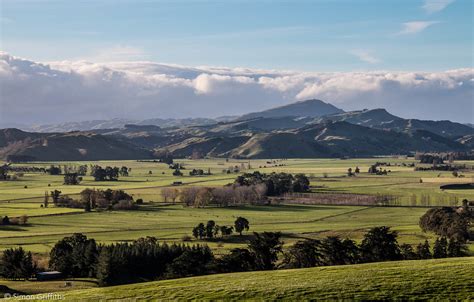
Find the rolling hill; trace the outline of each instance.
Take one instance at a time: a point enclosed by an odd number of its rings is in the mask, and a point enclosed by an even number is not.
[[[474,257],[388,262],[353,265],[321,267],[302,269],[267,271],[224,274],[142,283],[128,285],[63,292],[66,300],[71,301],[85,300],[89,301],[110,300],[265,300],[394,300],[463,300],[468,301],[474,299],[472,271],[474,270]]]
[[[83,132],[55,133],[32,133],[26,132],[16,129],[2,129],[0,132],[0,158],[14,160],[37,160],[46,161],[69,160],[98,160],[109,159],[109,160],[149,158],[153,155],[150,151],[125,141],[118,140],[112,137],[93,133]]]
[[[463,124],[449,121],[435,121],[412,119],[404,119],[391,114],[384,109],[374,109],[372,110],[367,110],[347,112],[332,115],[328,115],[315,120],[314,123],[320,123],[326,121],[343,121],[354,124],[367,127],[379,129],[393,130],[399,132],[414,132],[418,130],[424,130],[443,136],[453,138],[457,138],[474,133],[474,129],[473,128]]]

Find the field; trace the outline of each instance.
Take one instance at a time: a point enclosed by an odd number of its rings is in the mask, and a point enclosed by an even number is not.
[[[145,236],[154,236],[166,242],[181,242],[182,236],[191,235],[191,228],[199,223],[212,219],[218,224],[231,224],[239,215],[249,219],[252,231],[283,231],[285,243],[290,244],[299,238],[312,238],[330,235],[338,235],[359,240],[367,229],[374,226],[389,225],[399,232],[401,242],[414,244],[434,237],[419,230],[418,219],[427,210],[424,206],[460,204],[460,199],[474,199],[474,192],[466,190],[440,191],[439,186],[444,178],[448,183],[453,176],[448,172],[415,172],[412,167],[402,166],[412,163],[411,159],[382,158],[378,159],[332,160],[327,159],[311,160],[248,161],[204,160],[180,160],[186,168],[184,177],[172,177],[172,171],[163,163],[129,161],[109,162],[96,162],[101,165],[126,166],[132,169],[129,177],[122,177],[116,182],[94,182],[91,176],[86,176],[80,185],[72,186],[63,185],[63,177],[34,173],[27,173],[17,181],[0,182],[0,216],[12,216],[29,215],[29,226],[5,226],[0,229],[0,249],[21,245],[25,248],[37,253],[45,253],[60,239],[75,232],[81,232],[103,243],[132,240]],[[264,172],[281,171],[293,173],[304,173],[310,177],[313,192],[329,192],[367,194],[388,194],[396,197],[397,207],[334,206],[286,204],[267,206],[247,206],[228,208],[185,208],[180,205],[164,205],[160,190],[175,181],[182,181],[185,185],[208,186],[219,186],[232,182],[237,173],[227,174],[222,171],[231,166],[245,167],[245,172],[257,170]],[[45,192],[57,189],[73,197],[86,187],[123,189],[137,198],[144,198],[145,204],[136,211],[122,211],[86,213],[82,210],[41,206]],[[388,176],[377,176],[366,173],[368,167],[377,161],[391,162],[391,167],[384,167],[391,170]],[[243,244],[243,238],[208,243],[218,253]],[[192,168],[211,169],[212,176],[186,176]],[[356,177],[345,177],[348,168],[358,166],[362,172]],[[437,182],[420,182],[421,178],[437,178]],[[48,167],[51,163],[31,163],[27,165]],[[469,180],[474,174],[466,171],[464,179]],[[53,163],[59,164],[85,164],[79,163]]]
[[[0,226],[0,250],[20,246],[33,253],[41,267],[47,266],[47,253],[58,240],[73,233],[81,232],[101,243],[131,241],[144,236],[154,236],[162,242],[183,242],[184,236],[190,236],[192,228],[199,223],[213,220],[220,225],[232,225],[238,215],[250,220],[250,232],[214,241],[193,240],[186,243],[204,243],[209,245],[217,255],[227,253],[229,249],[245,245],[252,231],[282,231],[285,248],[301,238],[319,238],[331,235],[338,235],[360,241],[364,233],[371,227],[386,225],[399,232],[399,243],[417,244],[427,239],[432,243],[435,238],[433,234],[423,233],[417,224],[429,206],[458,205],[463,198],[474,199],[474,190],[439,190],[441,184],[454,182],[451,172],[414,171],[410,165],[414,159],[380,158],[376,159],[253,160],[247,161],[211,159],[203,160],[179,160],[185,165],[184,176],[176,178],[166,164],[150,162],[126,161],[85,163],[103,165],[131,167],[130,175],[113,182],[95,182],[91,176],[86,176],[80,185],[63,185],[63,176],[55,176],[39,173],[27,173],[18,176],[18,180],[0,182],[0,216],[29,216],[28,225]],[[390,296],[395,289],[400,300],[413,294],[428,298],[445,296],[467,298],[466,283],[462,280],[474,266],[473,258],[432,261],[369,264],[356,266],[333,267],[271,272],[272,287],[262,286],[269,278],[267,272],[235,274],[229,279],[218,276],[210,276],[125,286],[121,287],[72,292],[67,298],[85,297],[94,299],[102,295],[117,298],[131,297],[130,290],[142,297],[211,299],[225,297],[230,299],[247,298],[314,298],[341,299],[355,297],[362,299],[383,299]],[[274,172],[305,173],[310,179],[312,192],[319,193],[386,195],[392,196],[391,206],[319,205],[286,203],[255,206],[190,208],[177,204],[164,203],[160,190],[176,181],[182,182],[184,186],[220,186],[233,182],[238,173],[228,173],[223,170],[237,166],[244,172],[260,171],[268,173]],[[45,193],[56,189],[75,198],[84,188],[123,189],[136,199],[141,198],[145,201],[136,211],[121,211],[85,212],[80,209],[58,208],[51,205],[47,208],[41,207]],[[22,293],[60,292],[97,286],[90,280],[79,280],[71,287],[65,287],[63,282],[46,282],[39,288],[35,282],[0,281],[0,284]],[[367,173],[368,168],[377,161],[390,162],[388,175],[378,176]],[[80,165],[84,162],[32,163],[22,165],[48,167],[52,165]],[[193,169],[211,170],[212,176],[189,176],[187,172]],[[465,171],[455,181],[472,181],[473,171]],[[359,167],[362,172],[355,177],[347,177],[347,169]],[[474,244],[469,244],[469,250],[474,254]],[[195,290],[205,286],[208,290]],[[449,287],[453,292],[443,292]]]
[[[291,301],[304,300],[406,300],[415,297],[420,300],[463,300],[468,301],[474,298],[474,281],[471,274],[474,269],[474,257],[436,260],[425,260],[377,263],[345,266],[336,266],[291,270],[268,271],[226,274],[169,280],[103,288],[70,291],[61,293],[67,301],[80,301],[153,300],[285,300]]]

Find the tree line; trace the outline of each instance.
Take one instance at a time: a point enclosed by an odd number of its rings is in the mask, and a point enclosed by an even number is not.
[[[418,245],[415,250],[408,244],[399,245],[397,239],[398,233],[385,226],[372,228],[364,235],[360,245],[349,239],[342,239],[336,236],[330,236],[323,239],[308,239],[300,240],[284,251],[281,232],[271,232],[253,233],[245,248],[235,248],[223,256],[216,257],[206,245],[192,245],[159,243],[155,237],[141,238],[130,243],[119,243],[108,245],[98,245],[95,241],[82,234],[74,234],[57,242],[50,252],[49,269],[61,271],[65,277],[96,277],[101,286],[130,283],[161,279],[176,278],[208,274],[293,268],[339,265],[387,261],[453,257],[466,256],[464,245],[459,240],[438,238],[435,243],[432,252],[427,241]],[[38,270],[30,252],[23,251],[22,247],[4,250],[0,263],[0,272],[3,277],[11,279],[29,279]]]

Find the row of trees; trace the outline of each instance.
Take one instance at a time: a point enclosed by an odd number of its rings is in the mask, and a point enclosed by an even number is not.
[[[62,192],[58,190],[51,191],[49,196],[47,192],[45,192],[43,207],[49,207],[49,200],[51,196],[54,206],[60,207],[81,208],[88,212],[94,209],[110,210],[113,209],[135,209],[137,205],[134,202],[133,197],[122,190],[116,190],[108,189],[104,190],[87,188],[81,191],[79,200],[71,198],[67,195],[62,195]]]
[[[236,185],[213,188],[214,187],[184,187],[176,194],[169,190],[163,190],[162,193],[165,199],[172,197],[173,202],[177,197],[185,206],[204,207],[210,205],[220,206],[224,207],[226,206],[261,203],[266,200],[266,194],[267,190],[265,184],[256,184],[258,185],[242,186]]]
[[[95,166],[91,166],[91,176],[93,176],[95,181],[117,181],[120,175],[121,176],[128,176],[131,169],[125,166],[120,167],[122,168],[116,167],[107,166],[104,168],[98,165],[93,165]]]
[[[242,217],[238,217],[235,221],[233,226],[228,226],[224,225],[220,226],[216,224],[214,220],[209,220],[206,224],[200,223],[195,227],[193,228],[192,232],[193,236],[197,239],[202,239],[204,238],[209,239],[216,238],[220,233],[222,237],[228,236],[232,234],[234,230],[241,235],[244,230],[248,231],[250,227],[247,219]]]

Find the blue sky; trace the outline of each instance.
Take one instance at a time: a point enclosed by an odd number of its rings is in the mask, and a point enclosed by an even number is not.
[[[473,67],[473,0],[425,0],[371,1],[364,0],[262,1],[42,1],[1,0],[1,49],[13,55],[41,61],[74,60],[83,59],[93,61],[142,60],[172,63],[195,66],[202,65],[321,71],[395,70],[432,71]]]

